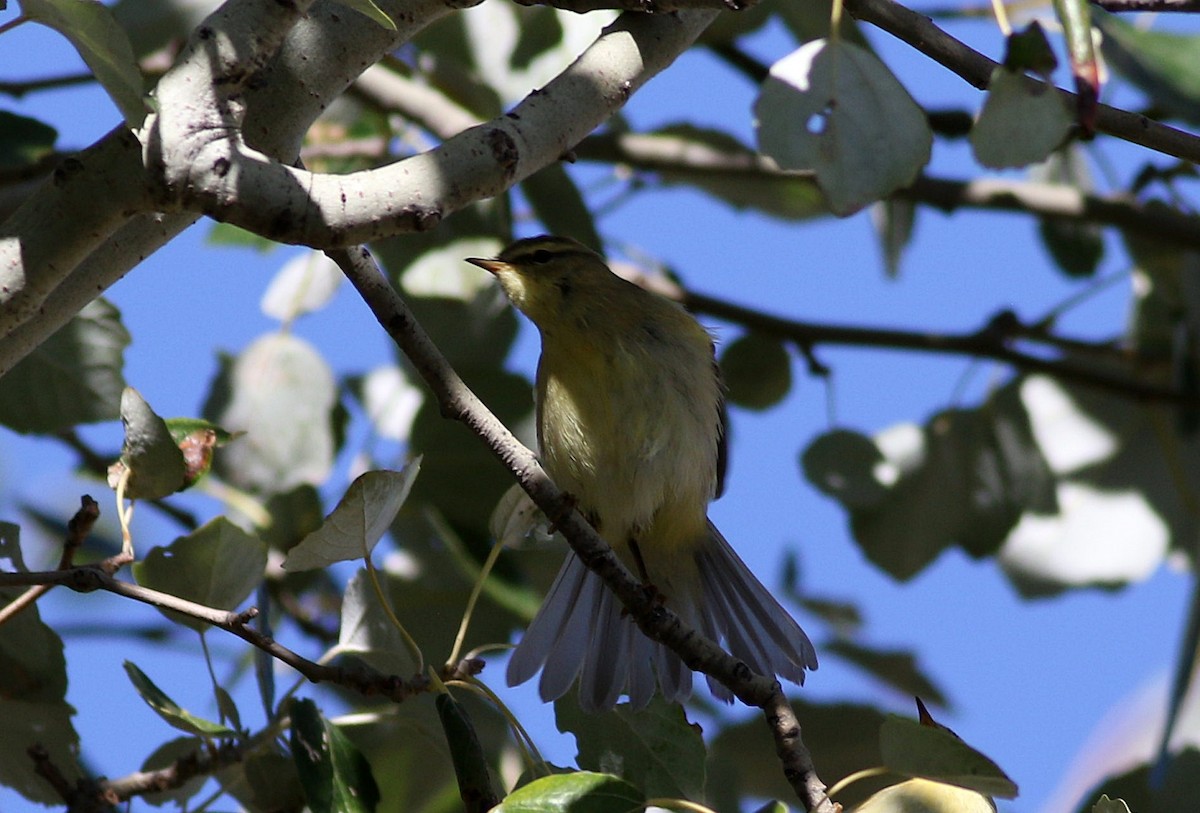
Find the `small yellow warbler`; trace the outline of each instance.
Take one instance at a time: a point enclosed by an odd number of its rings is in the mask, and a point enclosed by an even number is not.
[[[816,654],[806,634],[747,568],[707,517],[707,506],[717,493],[721,467],[722,395],[710,335],[682,308],[614,275],[599,255],[569,238],[546,236],[517,241],[495,258],[466,260],[494,274],[511,302],[539,328],[542,346],[537,378],[538,439],[543,466],[628,566],[654,587],[670,609],[757,671],[802,683],[805,669],[817,668]],[[571,553],[508,665],[508,685],[522,684],[542,668],[539,693],[546,702],[559,698],[580,678],[580,705],[586,710],[610,709],[624,693],[636,709],[648,704],[658,683],[666,699],[677,702],[691,695],[692,673],[673,652],[642,635],[605,585]],[[726,688],[709,678],[712,694],[728,702],[733,698]]]

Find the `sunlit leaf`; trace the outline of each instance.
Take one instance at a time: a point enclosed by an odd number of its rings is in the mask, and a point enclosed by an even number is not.
[[[419,457],[399,472],[382,470],[368,471],[356,478],[338,504],[319,529],[310,534],[290,551],[283,565],[286,570],[295,571],[323,568],[335,562],[361,559],[368,556],[386,531],[407,498],[420,469]]]
[[[329,303],[336,293],[342,280],[342,273],[338,266],[323,253],[308,251],[289,259],[274,277],[264,293],[260,305],[264,314],[286,323],[292,321],[301,315],[319,310]]]
[[[855,809],[856,813],[995,813],[996,807],[990,798],[978,792],[946,783],[917,778],[893,785],[877,792]]]
[[[573,813],[628,813],[641,808],[646,798],[630,783],[611,775],[581,771],[541,778],[511,793],[494,809],[492,813],[560,813],[567,810]]]
[[[217,462],[223,477],[244,488],[271,494],[287,491],[303,483],[322,484],[328,475],[334,458],[333,412],[338,388],[328,364],[310,344],[290,334],[274,333],[259,338],[237,357],[226,377],[230,389],[220,413],[205,412],[220,425],[246,434],[222,452]]]
[[[818,40],[807,43],[774,65],[755,105],[760,150],[786,169],[813,169],[834,213],[848,215],[910,184],[930,158],[932,136],[925,114],[895,77],[873,54],[848,42]]]

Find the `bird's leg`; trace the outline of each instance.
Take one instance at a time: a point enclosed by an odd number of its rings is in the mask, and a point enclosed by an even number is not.
[[[632,536],[626,541],[634,559],[643,588],[646,593],[648,598],[659,603],[665,601],[665,597],[659,592],[657,587],[651,581],[640,548],[636,539]]]

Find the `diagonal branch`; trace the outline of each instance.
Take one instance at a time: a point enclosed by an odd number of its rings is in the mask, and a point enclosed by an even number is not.
[[[950,70],[978,89],[986,90],[997,63],[948,34],[923,15],[891,0],[846,0],[846,9],[858,20],[872,24],[901,40]],[[1200,161],[1200,137],[1160,123],[1138,114],[1101,104],[1097,110],[1095,125],[1098,131],[1162,153],[1195,162]],[[1074,108],[1077,98],[1075,94],[1055,88]]]
[[[363,246],[327,252],[351,281],[380,323],[434,393],[444,417],[462,422],[484,441],[546,515],[551,517],[582,563],[603,579],[646,635],[672,649],[688,667],[717,679],[745,704],[760,708],[770,728],[786,777],[807,811],[833,813],[834,808],[802,742],[800,726],[776,679],[758,674],[683,622],[675,613],[649,595],[540,466],[533,452],[523,446],[471,391],[451,367]]]

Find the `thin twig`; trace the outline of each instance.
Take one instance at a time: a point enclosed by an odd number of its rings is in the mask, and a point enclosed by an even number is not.
[[[67,532],[59,562],[56,569],[60,571],[69,569],[72,565],[75,554],[82,545],[100,514],[98,502],[86,495],[81,498],[81,507],[68,523]],[[54,584],[37,584],[30,587],[22,594],[0,610],[0,626],[5,623],[17,614],[35,602],[52,588]]]
[[[674,612],[650,596],[542,469],[533,453],[521,444],[466,386],[430,339],[364,247],[326,252],[342,269],[380,323],[412,363],[436,397],[443,416],[464,423],[485,442],[547,516],[555,517],[556,526],[584,565],[597,574],[617,596],[644,634],[675,651],[688,667],[717,679],[745,704],[764,709],[787,778],[806,810],[827,813],[834,811],[801,738],[799,725],[786,709],[787,702],[776,679],[757,674],[706,637],[684,624]]]

